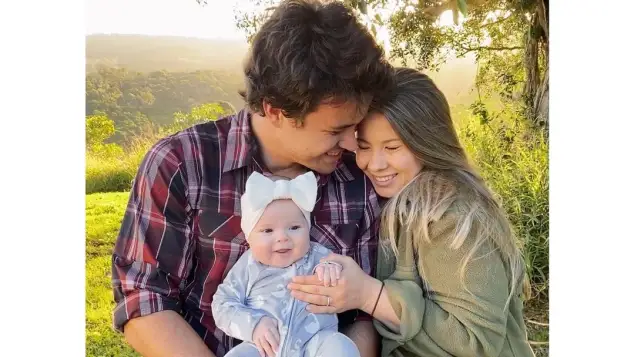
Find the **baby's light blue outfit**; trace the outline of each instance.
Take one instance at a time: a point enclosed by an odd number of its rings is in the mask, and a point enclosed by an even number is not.
[[[277,357],[304,357],[361,356],[353,341],[338,331],[338,320],[336,314],[313,314],[306,310],[307,303],[293,298],[287,286],[295,275],[310,275],[320,260],[331,252],[319,243],[310,242],[310,248],[306,255],[286,268],[279,268],[263,265],[253,258],[249,249],[239,259],[218,288],[212,300],[212,312],[216,325],[228,335],[244,341],[227,353],[225,357],[244,356],[259,357],[259,353],[252,340],[252,334],[257,324],[263,316],[268,316],[277,320],[280,338]]]

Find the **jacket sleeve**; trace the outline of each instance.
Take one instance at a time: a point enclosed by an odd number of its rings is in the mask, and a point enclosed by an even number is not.
[[[262,317],[266,315],[265,311],[247,306],[246,303],[249,283],[252,283],[257,277],[257,270],[251,258],[251,252],[247,250],[239,259],[236,263],[230,270],[223,282],[219,285],[217,290],[212,299],[212,314],[217,327],[230,336],[243,341],[253,342],[252,337],[255,328]]]
[[[399,331],[394,331],[378,321],[374,321],[378,331],[392,346],[407,345],[420,355],[429,356],[498,356],[505,342],[506,324],[508,312],[504,310],[509,291],[506,270],[500,256],[488,243],[481,246],[467,265],[463,282],[460,278],[460,269],[462,260],[473,246],[474,238],[470,235],[459,249],[451,249],[449,245],[456,228],[456,217],[448,216],[431,226],[432,243],[421,245],[418,253],[420,265],[404,266],[398,264],[394,272],[385,282],[385,288],[390,302],[401,322]]]

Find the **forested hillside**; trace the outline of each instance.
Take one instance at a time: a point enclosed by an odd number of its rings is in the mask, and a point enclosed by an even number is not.
[[[238,93],[243,87],[242,63],[247,52],[247,46],[239,42],[190,38],[132,35],[91,35],[86,37],[86,115],[104,115],[114,122],[115,134],[107,141],[123,144],[133,137],[154,128],[171,124],[176,112],[188,113],[194,107],[207,103],[218,103],[228,112],[242,108],[244,103]],[[471,104],[476,94],[473,90],[475,70],[472,58],[460,59],[453,58],[438,72],[430,73],[452,105]]]
[[[243,57],[247,50],[247,44],[235,41],[162,36],[126,35],[117,34],[115,35],[90,35],[86,37],[86,67],[87,73],[96,72],[100,65],[112,67],[124,67],[132,71],[149,72],[164,70],[171,72],[187,72],[201,70],[214,70],[236,72],[240,70]]]
[[[147,129],[149,125],[162,126],[172,123],[174,112],[188,112],[191,108],[205,103],[219,102],[227,112],[244,105],[237,91],[243,86],[240,76],[235,73],[208,70],[191,72],[175,72],[159,71],[147,73],[131,72],[124,68],[116,68],[104,67],[86,77],[86,115],[104,114],[115,123],[116,132],[112,139],[116,142],[120,142]]]

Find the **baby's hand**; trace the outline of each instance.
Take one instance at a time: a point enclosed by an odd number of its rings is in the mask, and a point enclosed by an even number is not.
[[[252,339],[261,356],[262,357],[274,357],[278,348],[280,338],[276,320],[267,316],[263,316],[254,328]]]
[[[332,286],[337,286],[337,282],[341,275],[342,267],[340,264],[334,262],[326,261],[321,263],[320,263],[315,267],[314,272],[318,276],[319,280],[323,282],[325,287]]]

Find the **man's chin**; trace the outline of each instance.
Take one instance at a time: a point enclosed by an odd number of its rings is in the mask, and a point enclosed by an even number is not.
[[[334,172],[340,163],[343,155],[340,155],[334,159],[324,154],[316,159],[302,163],[301,165],[311,170],[323,175],[328,175]]]
[[[328,175],[334,172],[338,164],[329,164],[322,163],[318,164],[313,164],[309,166],[307,164],[306,167],[320,174],[324,175]]]

